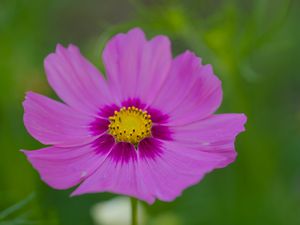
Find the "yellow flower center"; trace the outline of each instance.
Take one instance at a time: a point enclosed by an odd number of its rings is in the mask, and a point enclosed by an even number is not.
[[[113,116],[109,117],[110,122],[109,127],[109,133],[114,137],[116,141],[121,142],[128,142],[136,145],[143,139],[151,136],[151,131],[152,123],[151,116],[147,112],[133,106],[131,107],[122,107],[119,111],[115,111]]]

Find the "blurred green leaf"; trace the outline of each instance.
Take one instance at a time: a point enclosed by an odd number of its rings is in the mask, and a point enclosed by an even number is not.
[[[28,196],[28,197],[12,206],[2,211],[0,211],[0,221],[4,219],[10,215],[16,212],[24,207],[30,202],[32,201],[35,196],[35,194],[33,193]]]

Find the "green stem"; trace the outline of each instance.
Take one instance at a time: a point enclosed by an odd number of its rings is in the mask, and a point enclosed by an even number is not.
[[[138,225],[138,207],[137,209],[138,204],[138,200],[132,197],[130,198],[131,202],[131,225]]]

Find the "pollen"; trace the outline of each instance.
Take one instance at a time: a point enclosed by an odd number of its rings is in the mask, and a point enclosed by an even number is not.
[[[128,142],[136,145],[143,139],[151,136],[151,132],[152,122],[151,117],[147,112],[133,106],[131,107],[122,107],[119,111],[115,111],[113,116],[109,117],[110,124],[109,125],[109,133],[114,137],[117,142]]]

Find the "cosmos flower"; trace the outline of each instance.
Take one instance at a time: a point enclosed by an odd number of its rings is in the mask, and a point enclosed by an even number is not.
[[[159,35],[150,40],[146,39],[142,30],[135,28],[124,34],[118,34],[109,41],[104,49],[103,56],[106,78],[100,71],[81,55],[77,47],[70,45],[67,49],[58,44],[55,52],[45,58],[45,69],[49,84],[64,103],[59,102],[33,92],[27,93],[24,103],[24,123],[29,133],[36,139],[49,147],[34,151],[23,151],[44,182],[55,189],[66,189],[78,185],[72,196],[88,193],[109,192],[132,196],[151,204],[157,199],[164,201],[172,201],[186,188],[199,182],[205,174],[217,168],[222,168],[233,162],[236,157],[234,142],[237,135],[244,130],[245,114],[224,114],[214,115],[222,100],[222,89],[220,80],[214,75],[211,65],[203,65],[200,60],[194,53],[187,51],[173,59],[169,39]]]

